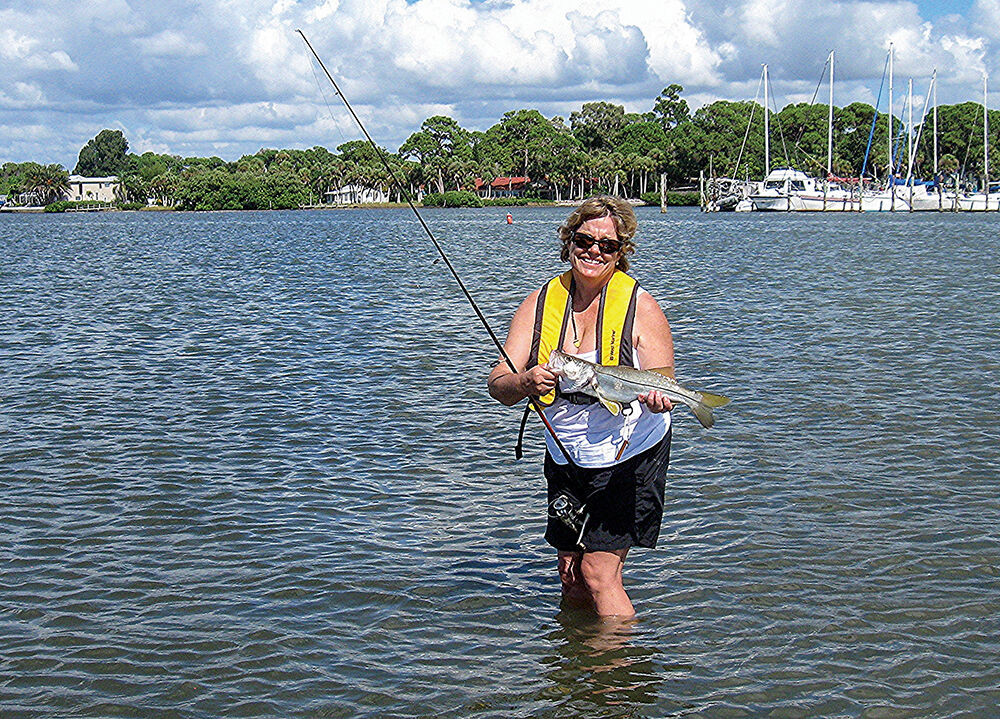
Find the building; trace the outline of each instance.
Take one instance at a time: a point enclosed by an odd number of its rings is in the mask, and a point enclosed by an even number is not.
[[[72,201],[117,202],[117,193],[119,186],[119,181],[116,176],[102,177],[86,177],[78,175],[70,175],[68,183],[69,187],[66,199]]]
[[[389,194],[381,190],[354,184],[350,184],[334,190],[328,191],[323,194],[323,203],[338,205],[384,203],[389,202]]]
[[[477,177],[475,181],[476,192],[482,197],[517,197],[521,196],[530,181],[528,177],[498,177],[487,183]]]

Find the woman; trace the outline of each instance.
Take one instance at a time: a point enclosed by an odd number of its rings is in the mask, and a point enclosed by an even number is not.
[[[545,539],[557,549],[564,607],[588,607],[601,616],[632,616],[635,611],[622,583],[622,569],[630,546],[655,547],[661,519],[670,440],[670,401],[656,390],[640,396],[631,410],[615,415],[587,395],[558,391],[559,378],[546,364],[553,348],[605,365],[627,365],[646,369],[661,368],[671,375],[674,361],[670,326],[656,301],[626,274],[637,224],[633,209],[620,198],[601,196],[586,200],[559,229],[563,258],[571,269],[528,296],[515,312],[504,349],[520,371],[515,373],[503,362],[491,372],[488,383],[491,396],[509,407],[530,395],[536,397],[571,461],[567,461],[553,437],[548,436],[545,469],[550,504],[561,494],[583,504],[588,517],[582,535],[553,515],[552,504]]]

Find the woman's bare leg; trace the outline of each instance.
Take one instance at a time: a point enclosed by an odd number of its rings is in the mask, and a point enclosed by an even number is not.
[[[559,573],[562,584],[563,608],[582,608],[591,609],[601,616],[620,616],[629,617],[635,614],[633,606],[623,586],[622,571],[628,549],[612,551],[590,552],[559,552]]]

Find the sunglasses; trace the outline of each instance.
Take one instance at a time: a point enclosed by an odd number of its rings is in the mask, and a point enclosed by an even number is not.
[[[589,235],[579,232],[574,232],[572,239],[574,245],[584,251],[588,250],[596,243],[601,253],[609,255],[617,253],[621,250],[622,244],[619,240],[609,239],[598,240]]]

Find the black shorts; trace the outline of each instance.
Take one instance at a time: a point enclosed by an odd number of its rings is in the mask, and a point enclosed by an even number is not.
[[[638,455],[612,467],[590,468],[556,464],[546,452],[544,467],[549,504],[561,493],[567,493],[584,503],[590,516],[582,541],[587,551],[606,551],[626,549],[633,546],[652,548],[656,546],[662,518],[666,477],[669,461],[671,435],[670,430],[659,443]],[[545,540],[560,551],[581,551],[576,543],[577,533],[549,512]]]

